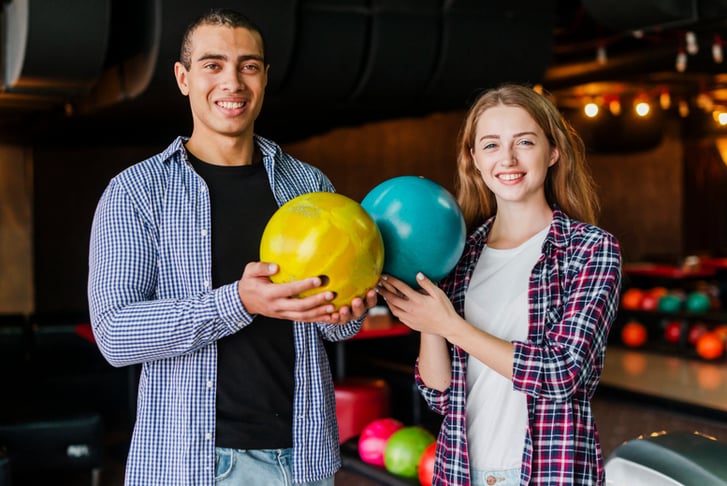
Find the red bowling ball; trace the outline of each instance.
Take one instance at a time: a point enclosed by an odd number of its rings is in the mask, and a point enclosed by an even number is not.
[[[433,442],[425,449],[419,461],[418,470],[418,478],[421,486],[432,486],[436,447],[436,442]]]

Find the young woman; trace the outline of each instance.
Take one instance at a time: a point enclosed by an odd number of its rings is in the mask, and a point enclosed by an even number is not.
[[[457,194],[470,233],[459,265],[437,286],[421,273],[417,276],[421,289],[416,291],[392,276],[383,276],[378,289],[395,316],[422,335],[415,379],[430,408],[444,416],[437,444],[434,485],[603,484],[604,476],[603,459],[590,402],[600,378],[608,333],[616,314],[621,282],[621,257],[618,243],[612,235],[595,226],[596,196],[586,164],[582,140],[547,98],[522,85],[505,85],[482,94],[468,112],[459,138]]]

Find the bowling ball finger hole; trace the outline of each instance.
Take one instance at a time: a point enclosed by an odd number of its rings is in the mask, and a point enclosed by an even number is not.
[[[321,287],[325,287],[326,286],[330,283],[330,279],[328,276],[324,275],[320,275],[319,278],[321,281]]]

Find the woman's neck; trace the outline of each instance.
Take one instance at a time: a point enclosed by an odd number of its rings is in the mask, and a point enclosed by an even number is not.
[[[493,225],[488,236],[487,245],[492,248],[501,249],[515,248],[519,246],[539,232],[551,224],[553,215],[552,210],[549,206],[545,205],[534,209],[529,207],[527,210],[518,210],[510,208],[498,208]]]

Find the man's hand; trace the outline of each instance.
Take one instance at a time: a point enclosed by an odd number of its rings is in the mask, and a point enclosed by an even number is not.
[[[322,286],[324,281],[318,276],[288,283],[275,284],[269,278],[278,272],[278,265],[273,263],[253,262],[247,264],[238,285],[238,292],[241,300],[250,314],[257,314],[275,318],[307,322],[326,322],[340,324],[362,317],[368,308],[376,305],[377,295],[374,290],[368,290],[365,300],[357,297],[349,306],[340,307],[337,311],[331,301],[337,296],[331,291],[324,291],[305,297],[296,297],[302,292]]]

